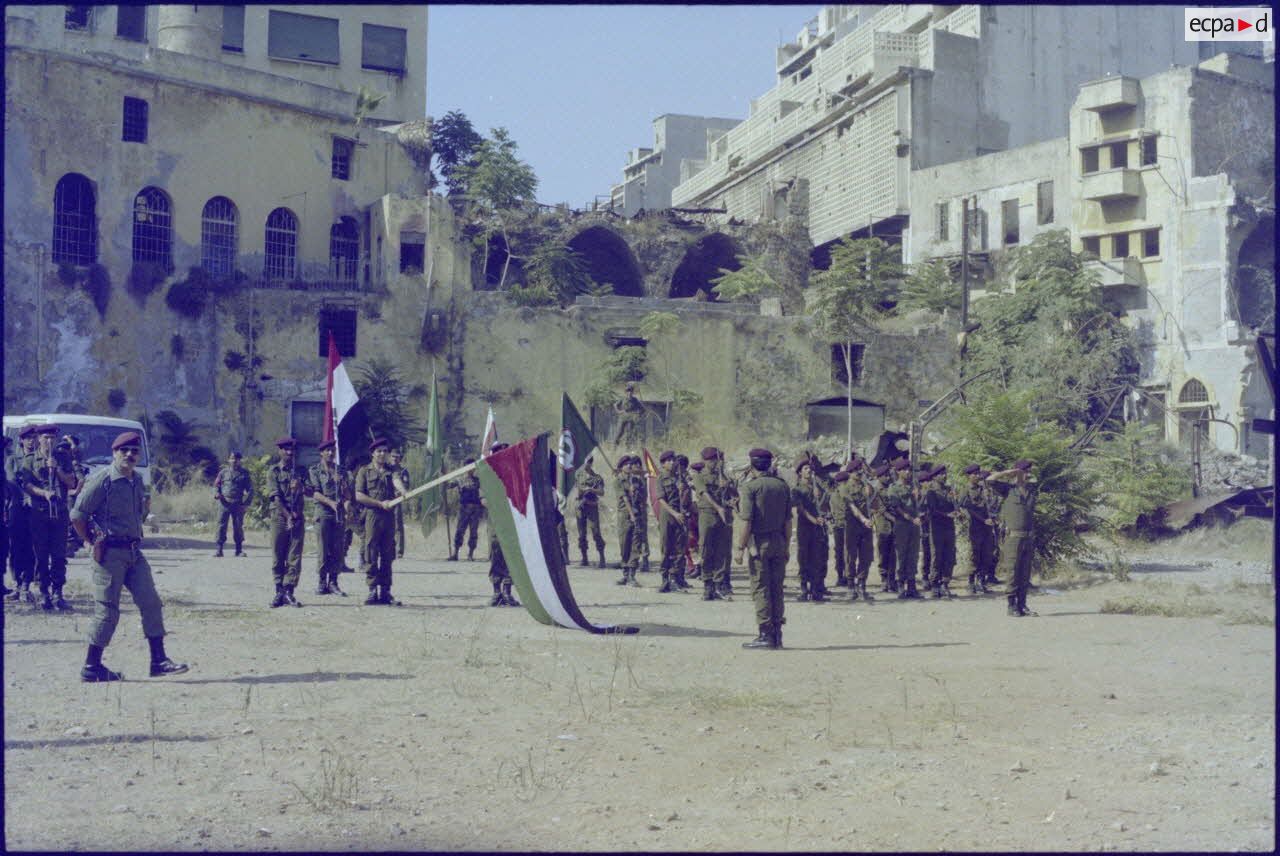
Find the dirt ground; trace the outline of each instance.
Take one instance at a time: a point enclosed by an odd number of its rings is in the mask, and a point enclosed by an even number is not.
[[[92,686],[78,682],[87,614],[87,561],[70,562],[74,613],[48,615],[28,605],[4,605],[5,846],[11,850],[992,850],[1272,850],[1275,845],[1275,604],[1267,582],[1270,528],[1253,526],[1244,553],[1239,536],[1184,538],[1130,554],[1130,580],[1085,571],[1041,580],[1029,603],[1039,618],[1007,619],[1001,596],[948,601],[798,604],[790,576],[783,652],[745,651],[739,645],[754,635],[752,609],[740,568],[733,603],[706,603],[696,594],[658,594],[656,574],[641,575],[642,589],[617,587],[617,570],[572,569],[575,591],[589,619],[640,626],[638,636],[599,636],[544,627],[520,609],[488,608],[487,564],[445,562],[442,540],[415,541],[394,572],[402,608],[363,606],[364,581],[343,574],[347,598],[315,596],[313,543],[308,536],[300,608],[267,609],[272,587],[264,533],[253,533],[247,558],[212,559],[209,535],[170,528],[148,538],[147,550],[166,604],[169,653],[193,667],[186,676],[151,681],[137,614],[129,600],[105,660],[129,680]],[[1220,606],[1204,617],[1112,614],[1104,605],[1149,598]]]

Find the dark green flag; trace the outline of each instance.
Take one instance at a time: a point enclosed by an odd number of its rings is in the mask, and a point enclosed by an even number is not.
[[[558,458],[560,470],[560,491],[562,496],[567,497],[572,489],[576,473],[598,444],[592,433],[567,394],[565,393],[562,400],[562,425],[558,447]]]

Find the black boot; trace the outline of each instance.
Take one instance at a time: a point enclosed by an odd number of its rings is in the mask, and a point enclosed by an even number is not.
[[[598,558],[597,569],[606,569],[606,564],[603,549],[598,549],[597,552]]]
[[[580,548],[580,558],[579,567],[588,567],[589,563],[586,548]]]
[[[717,591],[713,581],[708,580],[704,582],[704,593],[702,599],[705,601],[714,601],[722,599]]]
[[[1022,617],[1023,613],[1017,603],[1016,598],[1011,596],[1007,600],[1007,615],[1011,617]]]
[[[800,581],[800,593],[797,599],[800,602],[808,602],[810,599],[810,585],[808,581],[802,578]]]
[[[702,570],[700,565],[695,564],[693,568],[689,571],[687,575],[689,579],[698,579],[702,577]]]
[[[1031,617],[1035,617],[1039,614],[1027,608],[1026,599],[1026,590],[1020,593],[1017,604],[1022,616]]]
[[[504,583],[502,591],[502,596],[506,606],[515,607],[521,606],[520,602],[516,599],[512,593],[512,587],[510,583]]]
[[[664,571],[662,574],[662,581],[658,591],[660,593],[671,593],[674,589],[668,572]]]
[[[381,601],[380,587],[376,585],[371,585],[369,588],[369,593],[364,602],[367,605],[379,605]]]
[[[954,599],[949,587],[949,582],[939,582],[937,586],[939,596],[943,599]]]
[[[759,634],[757,638],[742,645],[743,649],[767,649],[773,647],[772,628],[772,624],[761,624],[759,627]]]
[[[501,588],[495,585],[494,589],[494,593],[490,600],[488,605],[492,607],[499,607],[505,605],[505,600]]]
[[[283,585],[277,584],[275,588],[275,595],[269,606],[274,609],[285,605],[287,601],[285,597]]]
[[[627,582],[631,587],[641,587],[636,577],[637,572],[635,568],[630,568],[628,574],[629,574]]]
[[[651,571],[649,557],[645,556],[642,560],[641,565],[639,569],[641,573],[650,573]]]
[[[870,602],[874,600],[873,596],[868,592],[866,587],[865,582],[860,584],[859,588],[862,597],[864,601]]]
[[[223,557],[223,544],[218,544],[216,548],[216,552],[214,553],[214,557]]]
[[[401,606],[404,604],[392,595],[391,586],[387,585],[382,587],[380,603],[384,605],[397,606]]]
[[[170,659],[165,652],[163,641],[163,636],[147,637],[150,648],[150,677],[157,677],[188,672],[188,665],[177,663]]]
[[[458,552],[459,548],[455,546],[454,550],[450,554],[447,559],[447,561],[458,561]]]
[[[321,596],[331,594],[331,588],[327,574],[321,572],[318,585],[316,589],[316,594]]]
[[[622,575],[620,579],[616,581],[616,585],[626,585],[628,581],[628,572],[626,568],[622,568]]]
[[[41,608],[46,611],[51,611],[54,609],[51,594],[48,588],[42,587],[41,591],[42,595]]]
[[[774,650],[779,650],[783,648],[782,641],[782,637],[781,624],[772,624],[770,630],[770,643],[769,647]]]
[[[330,573],[329,580],[329,584],[330,592],[345,597],[347,596],[346,592],[341,589],[338,582],[338,572]]]
[[[71,606],[65,599],[63,595],[63,591],[61,587],[56,587],[53,591],[53,604],[56,609],[62,611],[67,611],[71,610]]]
[[[676,571],[673,578],[673,583],[679,590],[686,590],[692,587],[685,579],[685,575],[683,571]]]
[[[284,587],[285,598],[287,603],[295,607],[302,607],[303,605],[295,596],[295,588],[292,584]]]
[[[242,544],[236,544],[235,547],[234,557],[243,557],[246,555],[242,548]]]
[[[733,601],[732,590],[728,585],[722,584],[717,586],[717,591],[721,599],[727,601]]]
[[[468,561],[474,561],[474,547],[469,547],[468,552]]]

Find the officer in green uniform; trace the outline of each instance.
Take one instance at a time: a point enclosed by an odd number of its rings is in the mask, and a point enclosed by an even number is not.
[[[365,534],[367,568],[366,577],[369,593],[365,601],[365,605],[402,605],[392,594],[392,567],[395,556],[395,523],[393,499],[407,490],[398,472],[390,466],[388,459],[390,444],[385,438],[375,438],[370,445],[371,461],[356,473],[354,488],[356,501],[366,509]]]
[[[919,599],[915,578],[918,558],[921,518],[918,502],[910,481],[911,477],[910,462],[905,458],[898,458],[892,465],[897,481],[883,492],[886,511],[893,523],[893,532],[896,561],[895,577],[899,587],[898,599]]]
[[[489,550],[490,560],[489,579],[493,588],[493,596],[488,604],[492,607],[506,606],[517,607],[521,605],[511,593],[512,583],[509,570],[496,531],[491,525],[489,531]],[[491,455],[509,448],[509,443],[495,443],[490,450]]]
[[[642,459],[638,456],[624,456],[626,462],[623,466],[618,519],[621,533],[623,578],[618,584],[628,584],[635,587],[640,586],[635,576],[641,563],[648,558],[648,512],[647,487],[642,472]]]
[[[933,549],[933,559],[932,588],[934,597],[948,599],[952,597],[949,587],[956,562],[956,520],[966,515],[959,508],[955,492],[946,482],[947,470],[945,464],[930,470],[926,484],[924,508],[930,530]]]
[[[697,510],[690,478],[689,459],[686,455],[676,454],[676,473],[679,480],[682,512],[685,518],[683,547],[680,562],[687,579],[700,577],[700,566],[696,560],[697,538]]]
[[[67,493],[76,483],[69,452],[55,449],[55,440],[59,432],[58,425],[46,424],[36,428],[38,447],[32,454],[25,457],[23,469],[19,473],[19,483],[29,500],[28,517],[31,541],[35,560],[35,576],[40,585],[43,610],[67,610],[71,609],[62,592],[66,576],[66,531],[69,520]]]
[[[759,632],[757,639],[743,644],[745,648],[781,649],[782,645],[781,627],[784,622],[783,585],[790,541],[791,491],[783,480],[769,473],[773,455],[768,449],[756,448],[749,452],[751,466],[758,475],[744,482],[741,488],[738,516],[742,524],[737,544],[739,564],[749,555],[748,569]]]
[[[6,459],[6,476],[12,484],[13,494],[10,501],[9,532],[9,559],[16,588],[5,596],[7,600],[16,602],[23,600],[34,604],[35,598],[29,587],[34,578],[35,561],[31,535],[30,516],[30,499],[23,488],[21,474],[27,466],[27,458],[33,456],[37,443],[34,425],[27,425],[19,430],[19,448],[14,455]]]
[[[705,447],[700,452],[702,472],[695,471],[691,479],[698,516],[698,536],[704,588],[704,600],[728,599],[728,585],[728,561],[725,538],[729,535],[729,510],[725,506],[725,480],[720,465],[720,451],[714,447]]]
[[[989,592],[986,581],[990,569],[994,567],[994,522],[989,513],[989,500],[986,487],[980,482],[981,467],[971,463],[962,470],[968,482],[958,493],[958,504],[968,522],[968,534],[973,569],[968,578],[968,592],[975,594]]]
[[[602,476],[593,469],[593,456],[588,456],[584,462],[583,469],[575,476],[576,496],[576,519],[578,542],[582,567],[588,567],[587,546],[588,529],[595,544],[598,557],[598,567],[603,569],[605,565],[604,552],[605,542],[600,529],[599,502],[604,493],[605,484]]]
[[[842,498],[844,517],[846,572],[852,600],[862,599],[868,601],[874,600],[866,588],[866,582],[873,559],[873,545],[874,531],[871,516],[869,488],[866,482],[865,462],[855,454],[846,469],[849,475]]]
[[[665,450],[659,457],[662,474],[659,480],[659,496],[658,503],[660,511],[658,528],[660,537],[662,583],[659,589],[660,594],[684,590],[690,587],[684,577],[684,555],[687,538],[684,511],[681,501],[681,483],[676,471],[676,453],[672,450]]]
[[[243,547],[244,538],[243,521],[246,509],[252,500],[253,494],[252,476],[242,465],[242,453],[236,450],[229,453],[226,465],[220,469],[215,479],[213,490],[215,498],[220,504],[221,508],[217,532],[215,557],[222,557],[227,535],[228,521],[232,523],[235,556],[244,556]]]
[[[402,501],[394,507],[395,533],[395,557],[399,559],[405,556],[405,525],[404,521],[405,505]],[[400,481],[401,485],[408,485],[410,478],[408,471],[402,466],[403,454],[401,450],[392,448],[387,453],[387,466]]]
[[[465,533],[467,538],[469,562],[474,560],[474,552],[477,545],[479,525],[484,515],[479,478],[473,470],[447,485],[447,489],[457,490],[459,495],[459,523],[454,535],[453,549],[447,561],[457,561]],[[463,465],[474,464],[474,458],[466,458]]]
[[[998,585],[1003,581],[995,575],[1002,553],[1002,542],[1006,533],[1005,524],[1001,518],[1002,496],[986,481],[992,472],[984,469],[979,472],[979,481],[986,499],[988,518],[993,521],[992,530],[992,550],[985,577],[985,581],[988,589]]]
[[[1010,572],[1010,580],[1007,594],[1008,614],[1015,617],[1033,616],[1037,614],[1027,608],[1026,601],[1035,549],[1034,514],[1039,491],[1031,474],[1032,461],[1021,458],[1012,468],[991,474],[986,481],[998,492],[1003,495],[1002,520],[1008,532],[1001,566]]]
[[[819,509],[819,490],[814,480],[812,460],[806,458],[796,466],[797,482],[791,493],[791,503],[795,511],[798,573],[801,591],[798,600],[802,602],[810,600],[812,590],[815,583],[816,570],[819,565],[825,570],[825,545],[823,529],[825,525]],[[819,551],[823,553],[819,562]]]
[[[275,586],[275,594],[270,606],[276,608],[287,604],[299,607],[303,604],[294,596],[301,572],[301,561],[305,532],[304,499],[309,489],[307,471],[296,464],[296,440],[290,436],[277,441],[280,461],[268,472],[268,487],[272,504],[271,538],[273,553],[272,573]]]
[[[933,558],[931,532],[927,522],[924,505],[925,495],[925,478],[932,470],[932,465],[928,462],[920,462],[916,470],[915,495],[921,514],[920,539],[920,579],[923,588],[930,591],[933,587],[932,573],[933,569]]]
[[[720,553],[723,557],[722,563],[723,585],[719,591],[726,597],[733,594],[732,576],[733,534],[735,517],[739,508],[740,494],[740,483],[747,478],[754,477],[755,471],[748,466],[745,478],[736,480],[730,472],[722,449],[718,456],[718,471],[721,482],[722,503],[726,512],[725,527],[721,534],[721,542]]]
[[[644,406],[635,395],[635,384],[628,382],[625,386],[625,396],[614,404],[614,410],[618,420],[613,440],[614,445],[634,445],[639,439],[639,428],[644,415]]]
[[[143,522],[148,514],[150,503],[146,487],[135,468],[141,449],[141,436],[135,432],[124,432],[112,442],[112,463],[91,476],[80,494],[71,516],[77,535],[84,541],[92,540],[94,544],[90,566],[94,591],[95,609],[88,633],[88,650],[80,679],[86,682],[117,681],[124,676],[103,666],[101,658],[118,625],[121,588],[128,588],[140,614],[143,630],[150,646],[150,677],[157,677],[188,672],[187,665],[173,662],[165,653],[162,602],[156,591],[150,567],[140,548]]]
[[[869,501],[875,535],[875,547],[881,580],[881,592],[896,593],[898,589],[895,569],[896,561],[893,537],[893,522],[887,511],[884,499],[884,493],[891,484],[892,472],[887,462],[874,468],[871,473],[872,477],[870,497]]]
[[[349,490],[344,472],[334,464],[335,442],[329,439],[318,446],[320,461],[310,468],[308,476],[314,508],[314,524],[318,545],[317,571],[318,575],[317,595],[335,594],[346,596],[339,584],[338,577],[343,568],[341,551],[345,545],[345,501]]]

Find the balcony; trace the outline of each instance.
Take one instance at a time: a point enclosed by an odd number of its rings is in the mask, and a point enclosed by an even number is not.
[[[1145,277],[1140,260],[1135,257],[1127,257],[1122,259],[1090,260],[1086,262],[1086,270],[1098,278],[1097,286],[1102,288],[1113,287],[1128,287],[1137,288],[1145,285]]]
[[[1082,194],[1085,199],[1098,202],[1126,199],[1135,199],[1141,195],[1142,185],[1138,170],[1123,168],[1084,175],[1082,179]]]
[[[1126,108],[1137,107],[1140,91],[1138,79],[1126,77],[1112,77],[1082,85],[1076,103],[1082,109],[1098,112],[1103,112]]]

